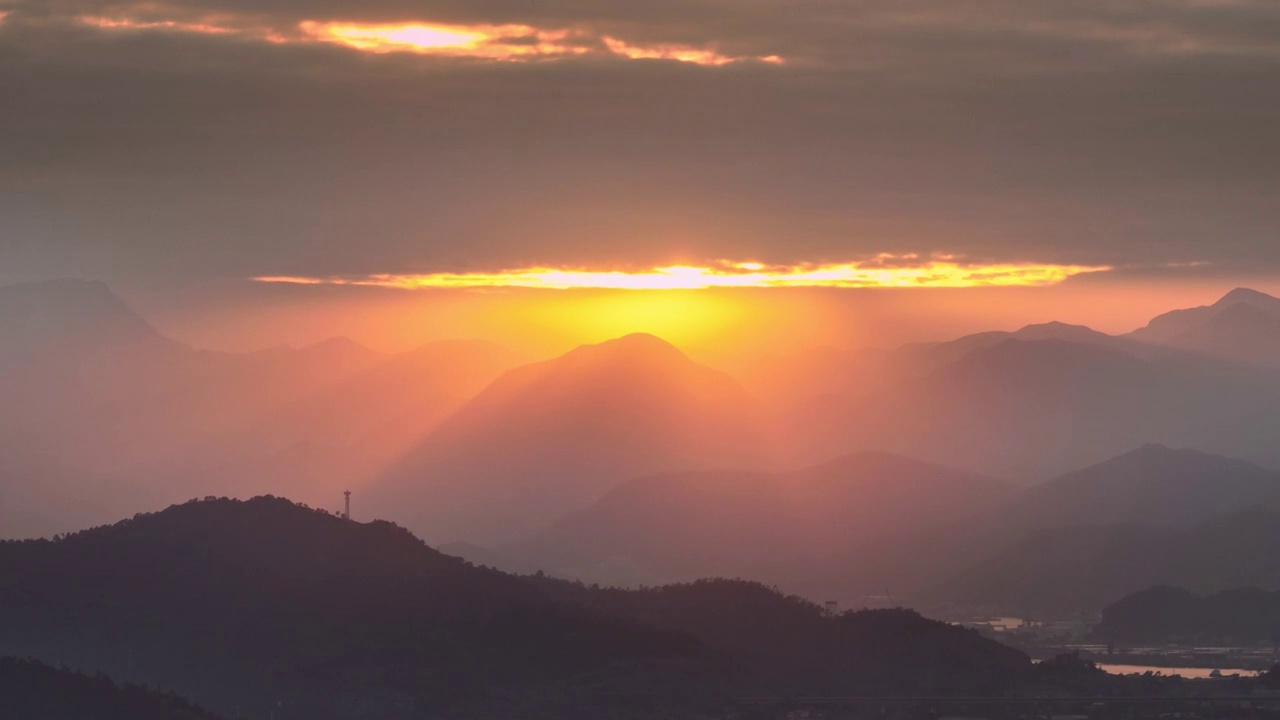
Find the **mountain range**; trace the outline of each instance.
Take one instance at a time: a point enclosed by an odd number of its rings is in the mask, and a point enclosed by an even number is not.
[[[54,718],[69,720],[89,719],[116,720],[216,720],[215,716],[175,696],[132,685],[119,686],[109,678],[99,673],[92,676],[56,668],[32,659],[0,658],[0,697],[4,697],[4,717],[8,720],[47,720]]]
[[[771,358],[743,383],[651,335],[630,335],[537,362],[485,341],[446,341],[389,356],[340,337],[308,347],[238,354],[198,350],[166,338],[98,282],[57,281],[0,288],[0,526],[8,537],[44,535],[192,496],[279,493],[336,508],[341,490],[354,489],[356,513],[396,520],[432,542],[467,541],[453,548],[488,564],[612,582],[668,582],[713,575],[751,576],[814,597],[852,602],[873,591],[943,602],[947,593],[980,605],[1043,604],[1020,590],[1040,557],[1051,557],[1050,533],[1089,552],[1101,526],[1116,540],[1194,529],[1255,506],[1274,507],[1280,410],[1280,373],[1264,360],[1268,322],[1280,317],[1280,300],[1249,290],[1234,290],[1212,306],[1168,313],[1128,336],[1111,336],[1080,326],[1049,323],[884,351],[824,350]],[[1066,574],[1088,588],[1062,596],[1094,608],[1133,588]],[[1188,586],[1221,590],[1184,574]],[[964,577],[989,578],[989,592]]]
[[[754,578],[819,598],[834,593],[847,597],[852,590],[841,586],[882,553],[886,544],[914,533],[918,528],[947,526],[990,511],[1008,501],[1013,491],[1001,482],[882,453],[866,452],[793,472],[716,471],[651,475],[626,481],[586,509],[573,513],[527,539],[501,549],[507,556],[549,572],[604,583],[644,583],[682,581],[715,574]]]
[[[968,542],[984,550],[981,559],[921,594],[927,601],[1059,616],[1098,611],[1109,602],[1154,584],[1176,584],[1211,593],[1247,584],[1280,589],[1280,567],[1270,550],[1280,536],[1280,474],[1240,461],[1189,451],[1150,446],[1029,490],[983,525],[986,529]]]

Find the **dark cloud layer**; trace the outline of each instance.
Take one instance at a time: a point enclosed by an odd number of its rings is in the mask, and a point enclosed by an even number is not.
[[[0,281],[67,273],[146,283],[243,276],[487,268],[527,263],[652,263],[684,258],[759,258],[772,261],[843,260],[878,252],[950,252],[990,258],[1148,266],[1204,260],[1221,270],[1280,268],[1280,6],[1270,1],[924,2],[705,0],[698,2],[381,2],[207,0],[158,3],[30,0],[0,7],[0,222]],[[521,63],[362,53],[340,47],[164,30],[103,30],[77,21],[85,15],[227,22],[288,30],[301,21],[488,23],[586,29],[632,42],[704,46],[735,57],[782,56],[785,65],[745,62],[714,67],[603,56]]]

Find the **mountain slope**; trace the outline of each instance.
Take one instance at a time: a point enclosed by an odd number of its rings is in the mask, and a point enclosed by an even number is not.
[[[135,686],[120,687],[103,675],[93,677],[54,668],[37,661],[12,658],[0,658],[0,697],[4,698],[4,717],[8,720],[89,720],[115,718],[134,720],[216,720],[214,716],[176,697]]]
[[[687,580],[707,576],[751,577],[815,597],[835,597],[857,584],[869,557],[881,552],[880,541],[958,521],[992,508],[1008,499],[1009,489],[995,481],[881,453],[863,453],[799,471],[783,473],[711,471],[646,476],[627,481],[587,509],[564,518],[528,540],[506,548],[507,554],[553,572],[598,582],[649,583]],[[863,594],[880,586],[861,587]]]
[[[1247,288],[1235,288],[1211,305],[1170,311],[1154,318],[1147,325],[1132,332],[1129,336],[1140,341],[1152,343],[1163,343],[1203,323],[1225,309],[1238,304],[1245,304],[1273,316],[1280,314],[1280,300],[1265,293]]]
[[[1269,592],[1253,587],[1243,587],[1206,595],[1197,595],[1179,587],[1155,586],[1121,598],[1103,609],[1100,624],[1094,629],[1097,635],[1110,641],[1161,644],[1179,642],[1274,645],[1280,635],[1280,592]]]
[[[1192,587],[1219,589],[1243,576],[1258,584],[1272,567],[1250,544],[1280,530],[1270,528],[1271,514],[1280,510],[1280,474],[1242,461],[1191,451],[1150,445],[1025,490],[1008,504],[980,517],[971,530],[961,528],[915,539],[918,545],[886,550],[892,558],[927,557],[935,560],[928,573],[916,573],[928,583],[920,597],[931,606],[951,605],[995,607],[1024,612],[1072,613],[1098,609],[1104,603],[1149,584],[1177,581]]]
[[[545,578],[520,578],[476,567],[428,548],[410,534],[385,522],[355,523],[271,497],[245,501],[207,499],[53,541],[0,542],[0,654],[34,655],[132,682],[159,684],[218,710],[238,707],[256,716],[275,706],[294,716],[318,718],[461,716],[557,711],[565,705],[626,717],[683,715],[729,695],[810,692],[979,691],[1016,682],[1029,667],[1025,656],[967,631],[904,612],[827,618],[818,607],[749,583],[721,581],[645,592],[603,591]]]
[[[102,350],[142,346],[154,349],[179,349],[181,345],[165,338],[100,282],[71,279],[45,281],[0,286],[0,368],[12,370],[14,365],[35,361],[48,362],[79,361]]]
[[[968,350],[934,368],[888,384],[877,393],[851,402],[793,418],[794,435],[813,453],[838,454],[861,449],[884,450],[970,471],[1025,481],[1046,478],[1103,460],[1149,442],[1188,447],[1273,465],[1280,463],[1273,439],[1280,430],[1280,376],[1271,371],[1170,348],[1152,348],[1121,339],[1102,343],[1008,338]]]
[[[1028,527],[1048,528],[1088,524],[1132,524],[1186,526],[1207,521],[1222,515],[1261,505],[1280,508],[1280,472],[1266,470],[1247,462],[1186,449],[1175,449],[1152,444],[1088,468],[1067,474],[1029,490],[1007,512],[1016,522]]]
[[[1147,326],[1134,331],[1129,337],[1146,342],[1162,344],[1228,360],[1280,370],[1280,299],[1248,288],[1239,288],[1230,292],[1212,305],[1170,312],[1153,319]]]
[[[1007,544],[984,561],[933,588],[928,594],[930,601],[1043,615],[1070,616],[1097,611],[1108,603],[1152,585],[1174,584],[1209,593],[1247,585],[1280,590],[1280,561],[1272,550],[1280,540],[1280,513],[1272,509],[1251,509],[1225,515],[1192,527],[1179,528],[1144,525],[1086,525],[1033,532]]]
[[[690,638],[560,608],[516,578],[476,568],[431,550],[406,532],[385,523],[358,524],[270,497],[244,502],[217,500],[191,503],[56,541],[0,544],[0,653],[58,659],[73,667],[170,688],[216,709],[258,708],[284,701],[292,714],[310,717],[351,716],[360,702],[392,711],[403,703],[441,710],[504,688],[534,687],[621,663],[620,680],[647,663],[677,663],[672,677],[680,679],[679,663],[696,659],[701,652]],[[416,678],[406,687],[386,674],[407,673]]]
[[[455,413],[369,491],[367,500],[376,511],[404,522],[431,538],[480,542],[514,538],[594,500],[627,478],[656,471],[721,467],[754,467],[770,458],[752,398],[729,376],[691,361],[674,347],[650,335],[633,335],[598,345],[584,346],[551,361],[525,366],[508,372]]]

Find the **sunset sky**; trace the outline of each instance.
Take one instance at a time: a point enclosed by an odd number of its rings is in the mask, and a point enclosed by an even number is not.
[[[0,283],[68,276],[103,279],[173,335],[199,344],[247,348],[347,334],[376,346],[399,349],[434,337],[483,334],[552,349],[636,330],[657,331],[687,344],[782,334],[800,344],[886,344],[1056,318],[1125,332],[1159,311],[1210,301],[1237,284],[1280,290],[1280,5],[1268,0],[941,1],[745,0],[514,3],[507,0],[253,0],[0,0]]]

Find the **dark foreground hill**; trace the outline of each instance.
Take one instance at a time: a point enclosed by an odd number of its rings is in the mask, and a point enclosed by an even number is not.
[[[7,720],[216,720],[215,716],[175,696],[132,685],[119,686],[104,675],[90,676],[66,670],[60,670],[31,659],[0,658],[0,715]]]
[[[983,643],[967,630],[939,623],[902,608],[853,612],[828,617],[816,605],[794,596],[784,596],[755,582],[712,580],[637,590],[587,588],[580,584],[540,577],[530,579],[562,602],[609,617],[630,619],[692,635],[705,646],[726,654],[750,671],[750,676],[767,680],[753,694],[768,694],[768,688],[784,687],[800,695],[915,695],[998,692],[1023,676],[1020,653],[993,642]]]
[[[966,630],[927,620],[907,611],[826,617],[819,608],[752,584],[720,581],[645,592],[595,590],[542,579],[511,576],[440,554],[398,527],[380,521],[363,525],[267,496],[246,502],[206,499],[60,539],[0,543],[0,655],[28,655],[171,690],[228,715],[239,709],[257,717],[274,707],[307,718],[412,718],[543,712],[566,718],[606,707],[620,715],[642,716],[712,707],[738,694],[889,692],[989,691],[1017,681],[1030,665],[1025,656]]]

